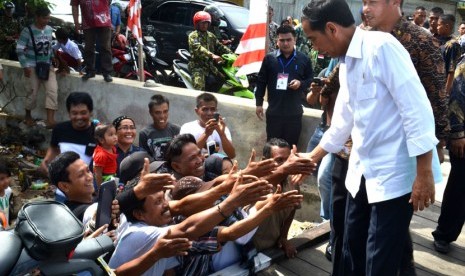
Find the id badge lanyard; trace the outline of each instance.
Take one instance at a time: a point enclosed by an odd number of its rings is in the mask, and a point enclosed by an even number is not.
[[[278,73],[277,80],[277,84],[276,89],[279,90],[287,90],[289,74],[285,73],[285,69],[291,64],[294,59],[296,55],[296,52],[294,51],[293,57],[284,65],[282,58],[278,58],[282,68],[282,73]]]

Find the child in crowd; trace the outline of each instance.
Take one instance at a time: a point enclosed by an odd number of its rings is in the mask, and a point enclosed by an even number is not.
[[[9,218],[10,208],[9,210],[11,196],[12,192],[10,186],[9,188],[10,182],[11,173],[6,164],[4,160],[0,160],[0,227],[3,227],[5,229],[9,227]]]
[[[100,124],[95,129],[95,138],[98,143],[95,149],[93,156],[93,169],[96,182],[98,189],[103,182],[108,180],[116,174],[117,170],[117,158],[116,149],[117,139],[116,130],[114,126],[110,124]]]
[[[59,62],[59,69],[56,73],[62,73],[66,74],[70,72],[69,66],[70,68],[71,66],[74,70],[79,71],[83,60],[81,52],[77,44],[69,39],[68,31],[64,28],[60,28],[55,32],[56,38],[58,43],[53,46],[54,55],[58,58]]]

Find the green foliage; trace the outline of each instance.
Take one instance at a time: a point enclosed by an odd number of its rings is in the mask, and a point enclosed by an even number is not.
[[[0,9],[3,9],[5,3],[8,2],[12,2],[16,5],[14,6],[22,6],[26,3],[29,10],[34,11],[36,7],[45,6],[49,8],[50,9],[55,5],[45,0],[15,0],[17,1],[11,0],[0,0]]]

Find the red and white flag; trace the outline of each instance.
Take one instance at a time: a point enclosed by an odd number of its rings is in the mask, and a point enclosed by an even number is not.
[[[233,65],[240,68],[236,75],[244,75],[259,72],[265,53],[266,38],[268,7],[268,0],[255,0],[250,2],[250,7],[249,24],[235,52],[240,55],[239,56]]]
[[[127,30],[131,31],[133,35],[141,45],[143,44],[142,37],[141,20],[140,22],[141,12],[141,0],[130,0],[129,6],[129,12],[127,24]],[[127,32],[126,35],[127,37]]]

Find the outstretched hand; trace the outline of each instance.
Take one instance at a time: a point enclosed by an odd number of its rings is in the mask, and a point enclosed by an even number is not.
[[[234,185],[228,198],[232,200],[237,207],[241,207],[250,204],[254,204],[255,202],[265,200],[268,194],[272,191],[273,185],[269,184],[267,180],[255,180],[251,182],[244,181],[244,176],[239,172],[239,176]]]
[[[254,175],[258,177],[260,177],[265,176],[271,174],[271,172],[277,168],[278,164],[272,159],[261,160],[257,162],[256,159],[256,153],[255,149],[252,149],[252,152],[247,166],[243,171],[244,174]]]
[[[286,174],[291,175],[300,174],[304,175],[308,175],[315,171],[317,164],[313,162],[311,158],[304,156],[300,156],[300,154],[297,154],[297,149],[295,145],[294,144],[289,157],[282,165],[284,170]]]
[[[267,201],[268,201],[264,208],[266,208],[273,212],[279,211],[288,208],[292,208],[298,206],[303,200],[303,195],[299,194],[300,193],[296,190],[289,191],[282,194],[282,190],[281,185],[278,184],[275,193],[268,197]]]
[[[186,238],[168,238],[171,234],[171,228],[166,233],[158,238],[154,246],[154,250],[159,254],[160,258],[167,258],[175,256],[185,256],[189,253],[186,251],[192,247],[192,243]]]

